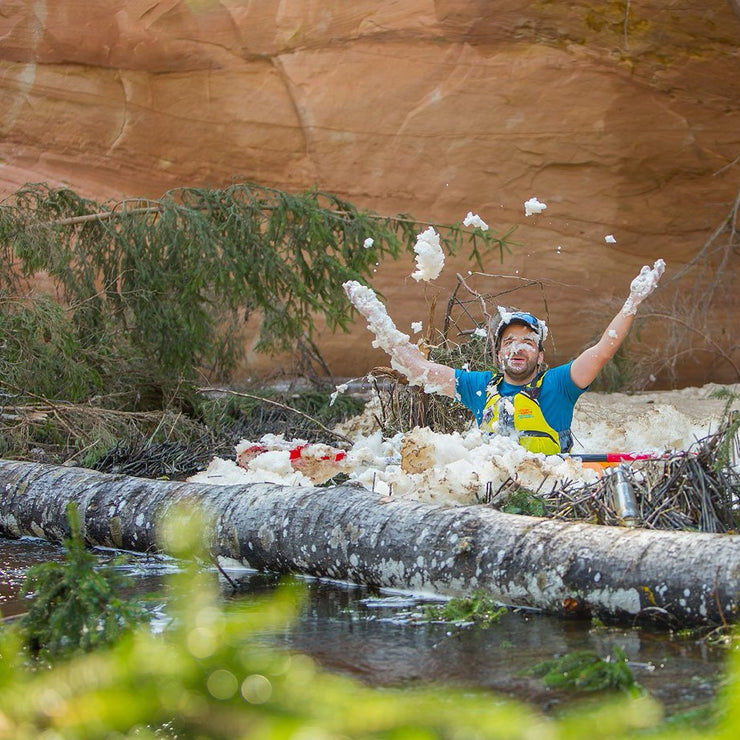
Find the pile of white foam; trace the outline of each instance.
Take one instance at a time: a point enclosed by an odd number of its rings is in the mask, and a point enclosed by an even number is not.
[[[352,437],[353,445],[347,450],[269,435],[255,442],[243,441],[236,445],[234,459],[215,458],[206,470],[191,477],[191,481],[223,485],[265,482],[296,487],[317,485],[340,473],[381,497],[390,496],[448,505],[476,504],[492,496],[511,479],[531,491],[547,491],[570,484],[594,482],[597,473],[582,467],[577,459],[531,453],[506,436],[487,439],[475,427],[463,433],[441,434],[422,427],[384,439],[374,418],[379,412],[372,401],[362,415],[337,431]],[[685,450],[718,430],[725,411],[725,400],[715,397],[718,386],[710,385],[706,387],[638,394],[585,394],[576,407],[573,429],[576,438],[573,453],[629,452],[660,453]],[[254,445],[266,450],[245,460],[244,451]],[[740,399],[740,385],[727,387]]]
[[[425,428],[416,428],[410,432],[397,435],[391,439],[383,439],[380,433],[357,439],[348,458],[354,466],[349,478],[384,496],[401,497],[431,503],[458,505],[473,504],[496,498],[497,492],[511,480],[530,490],[536,491],[574,481],[592,482],[597,477],[595,472],[584,468],[574,459],[530,453],[508,437],[494,437],[486,441],[477,428],[464,433],[440,434]],[[391,462],[378,466],[378,460]]]
[[[285,440],[278,436],[268,435],[258,442],[267,449],[240,466],[238,451],[234,460],[214,459],[206,470],[191,477],[189,481],[222,485],[268,482],[295,487],[316,485],[340,473],[381,497],[390,496],[432,503],[455,505],[477,504],[493,497],[508,481],[513,480],[530,490],[550,489],[574,481],[592,482],[597,475],[594,471],[582,468],[576,460],[530,453],[508,437],[495,437],[486,442],[478,428],[465,433],[440,434],[423,427],[388,439],[378,430],[368,435],[359,435],[344,457],[337,461],[322,448],[325,467],[314,476],[310,467],[306,468],[301,458],[312,456],[312,446],[301,440]],[[290,449],[301,448],[301,455],[292,459]],[[236,450],[254,443],[242,441]]]

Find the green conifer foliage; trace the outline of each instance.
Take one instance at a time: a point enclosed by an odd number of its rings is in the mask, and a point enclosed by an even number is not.
[[[49,562],[33,566],[28,570],[22,589],[24,594],[31,594],[28,611],[21,620],[27,644],[32,654],[47,659],[53,659],[91,650],[114,642],[147,617],[146,610],[137,602],[125,598],[124,593],[128,581],[111,565],[99,567],[96,556],[86,549],[80,528],[79,515],[75,506],[70,503],[67,512],[72,535],[65,540],[66,551],[64,563]]]
[[[81,197],[67,189],[52,189],[45,185],[28,185],[0,205],[0,301],[23,293],[24,280],[42,271],[49,276],[68,309],[82,353],[91,359],[107,357],[106,347],[144,360],[164,375],[191,377],[199,366],[226,372],[238,361],[242,347],[238,329],[251,318],[260,322],[257,350],[268,353],[312,349],[316,323],[321,318],[332,331],[347,329],[353,317],[341,284],[350,279],[368,282],[377,263],[413,250],[416,234],[428,226],[406,216],[386,217],[360,209],[333,195],[314,190],[296,195],[250,183],[240,183],[221,189],[180,188],[155,199],[102,204]],[[451,254],[467,243],[471,247],[470,258],[480,265],[483,255],[495,247],[503,258],[510,232],[498,238],[492,232],[455,226],[438,227],[442,245]]]

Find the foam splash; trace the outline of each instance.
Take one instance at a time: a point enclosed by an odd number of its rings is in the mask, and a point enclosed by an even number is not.
[[[417,281],[423,280],[428,281],[436,279],[441,272],[445,261],[443,252],[441,248],[439,235],[435,231],[433,227],[430,227],[418,235],[414,250],[416,254],[416,271],[412,273],[411,277]]]
[[[524,203],[525,215],[527,217],[538,214],[542,213],[548,206],[544,203],[540,202],[536,197],[532,197]]]

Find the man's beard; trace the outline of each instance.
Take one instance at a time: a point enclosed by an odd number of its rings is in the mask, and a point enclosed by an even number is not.
[[[510,358],[502,357],[501,370],[504,371],[509,378],[516,381],[526,381],[535,375],[538,365],[537,357],[527,361],[523,365],[519,365],[512,367],[510,363]]]

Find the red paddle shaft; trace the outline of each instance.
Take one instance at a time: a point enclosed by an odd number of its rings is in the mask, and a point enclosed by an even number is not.
[[[580,459],[584,462],[625,462],[641,460],[656,459],[660,459],[666,455],[658,453],[570,453],[566,456]]]

